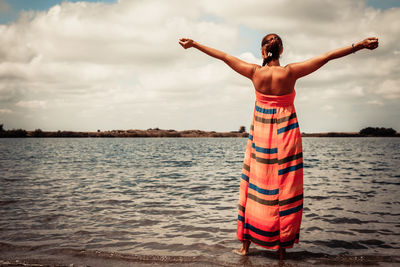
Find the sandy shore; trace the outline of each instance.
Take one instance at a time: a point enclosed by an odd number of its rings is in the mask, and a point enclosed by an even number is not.
[[[221,132],[197,130],[185,130],[179,131],[171,129],[167,130],[156,128],[151,128],[146,130],[140,130],[136,129],[124,130],[99,131],[93,132],[69,131],[43,131],[39,129],[32,131],[26,131],[22,129],[2,131],[0,131],[0,137],[48,137],[52,138],[63,137],[78,137],[82,138],[87,137],[95,138],[106,137],[115,137],[119,138],[130,137],[139,137],[162,138],[168,137],[195,138],[200,138],[204,137],[209,138],[217,138],[232,137],[241,138],[248,137],[249,133],[242,130],[240,131]],[[379,135],[364,135],[357,132],[333,132],[311,133],[306,133],[302,132],[301,137],[366,137],[381,136]],[[396,133],[391,137],[400,137],[400,133]]]
[[[248,137],[248,133],[239,131],[221,132],[210,131],[194,130],[188,130],[178,131],[170,129],[171,130],[166,130],[155,128],[156,129],[140,130],[120,130],[102,131],[90,132],[68,131],[45,131],[37,130],[33,131],[17,130],[13,130],[0,132],[0,137],[70,137],[91,137],[95,138],[104,137],[159,137],[182,137],[186,138],[201,137]]]
[[[306,251],[298,251],[292,252],[288,251],[287,258],[283,261],[279,261],[275,251],[256,249],[251,249],[249,256],[238,256],[229,251],[217,257],[209,255],[195,256],[172,256],[150,255],[137,255],[95,250],[84,250],[68,249],[54,249],[46,251],[25,251],[23,257],[20,253],[23,251],[0,251],[0,262],[1,266],[65,266],[69,267],[78,266],[96,266],[100,267],[117,266],[193,266],[282,266],[331,266],[335,265],[344,266],[362,266],[367,265],[378,266],[395,266],[400,265],[400,256],[371,255],[330,255],[322,253],[314,253]]]

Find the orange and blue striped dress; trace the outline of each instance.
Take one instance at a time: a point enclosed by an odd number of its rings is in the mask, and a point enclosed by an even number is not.
[[[262,94],[256,91],[256,100],[254,112],[245,154],[241,177],[237,227],[237,238],[241,241],[249,240],[253,243],[268,249],[289,248],[299,241],[299,236],[303,206],[303,168],[302,143],[300,131],[293,102],[295,97],[295,91],[289,94],[278,96]]]

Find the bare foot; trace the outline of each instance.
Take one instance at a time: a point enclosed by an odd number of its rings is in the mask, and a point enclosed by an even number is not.
[[[242,243],[242,248],[240,249],[235,249],[231,251],[235,253],[236,254],[241,255],[243,256],[248,254],[249,247],[250,245],[250,241],[247,240]]]
[[[233,249],[232,252],[239,255],[243,256],[247,255],[248,251],[247,251],[240,249]]]

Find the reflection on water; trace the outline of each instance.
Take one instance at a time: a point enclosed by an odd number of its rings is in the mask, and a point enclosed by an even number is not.
[[[236,258],[229,252],[240,244],[236,239],[236,207],[239,189],[240,175],[246,140],[235,138],[213,139],[133,139],[33,139],[0,139],[0,247],[4,253],[12,246],[39,250],[59,249],[67,251],[82,250],[124,253],[130,255],[166,255],[180,257],[201,257],[212,255],[214,260],[230,261]],[[400,201],[398,194],[400,187],[400,138],[303,138],[304,160],[305,208],[299,244],[292,251],[305,251],[314,255],[324,254],[335,255],[397,255],[400,247]],[[271,253],[258,247],[253,247],[253,260]]]

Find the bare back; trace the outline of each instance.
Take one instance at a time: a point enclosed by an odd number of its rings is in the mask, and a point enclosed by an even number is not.
[[[284,67],[280,66],[266,66],[264,67],[258,66],[255,71],[253,76],[252,81],[256,90],[257,91],[263,94],[272,95],[284,95],[292,93],[294,89],[295,81],[290,73],[290,69],[288,66]]]

